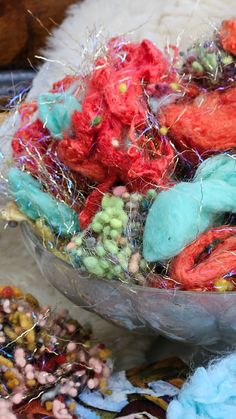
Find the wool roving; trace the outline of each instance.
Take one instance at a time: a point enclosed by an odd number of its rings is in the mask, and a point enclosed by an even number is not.
[[[236,161],[233,156],[222,154],[210,158],[204,161],[198,168],[192,182],[181,182],[168,190],[162,192],[158,195],[148,213],[144,230],[143,249],[143,254],[145,259],[150,262],[167,260],[175,256],[188,244],[195,239],[199,234],[215,224],[221,223],[221,216],[226,212],[236,212],[236,206],[235,196],[236,188]]]
[[[17,203],[21,211],[31,219],[36,220],[40,218],[46,221],[47,224],[57,233],[63,235],[72,235],[79,231],[80,228],[76,212],[64,203],[57,200],[47,193],[43,191],[40,183],[29,174],[21,171],[16,168],[11,168],[8,172],[8,176],[9,188]]]
[[[236,354],[234,353],[208,365],[208,368],[200,367],[196,370],[192,377],[185,383],[176,400],[173,400],[170,404],[167,411],[167,419],[235,419],[236,415],[236,388],[235,384],[236,380]]]
[[[72,113],[76,110],[81,110],[81,106],[77,100],[73,95],[68,92],[63,92],[61,93],[49,93],[41,94],[38,99],[38,104],[39,116],[45,127],[47,127],[53,137],[60,139],[62,138],[62,132],[70,127]]]
[[[199,161],[199,154],[204,158],[215,152],[221,152],[236,147],[236,87],[232,87],[224,91],[219,90],[206,92],[201,90],[199,95],[193,99],[188,98],[183,101],[174,103],[160,110],[160,118],[161,124],[169,128],[169,134],[179,151],[183,152],[183,158],[195,163]]]

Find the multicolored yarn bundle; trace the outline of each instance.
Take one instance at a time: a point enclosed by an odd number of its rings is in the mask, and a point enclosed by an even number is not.
[[[102,344],[93,344],[87,331],[76,321],[63,311],[57,313],[52,311],[49,307],[41,307],[35,297],[11,286],[0,286],[0,321],[1,325],[0,338],[0,373],[1,377],[0,394],[0,419],[13,419],[33,417],[34,409],[44,417],[52,417],[56,419],[74,419],[75,399],[85,388],[91,389],[100,388],[101,391],[105,391],[112,364],[109,358],[111,352]]]
[[[50,92],[40,95],[36,102],[20,105],[21,125],[12,139],[13,166],[5,171],[9,194],[17,206],[4,211],[4,217],[27,218],[48,249],[80,270],[101,278],[118,279],[127,284],[200,291],[235,291],[235,202],[236,90],[236,20],[223,21],[212,37],[202,42],[197,42],[185,52],[172,45],[163,52],[147,39],[135,44],[123,39],[111,39],[95,56],[88,73],[68,76],[54,84]]]

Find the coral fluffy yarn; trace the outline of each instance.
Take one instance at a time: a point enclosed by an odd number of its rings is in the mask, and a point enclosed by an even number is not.
[[[145,86],[161,80],[166,82],[174,79],[175,75],[169,68],[169,64],[160,51],[149,41],[145,40],[140,44],[122,44],[116,40],[112,40],[109,47],[107,56],[97,60],[94,71],[87,79],[87,90],[82,105],[82,112],[76,110],[72,117],[72,135],[65,131],[64,138],[58,145],[58,156],[67,166],[85,176],[90,180],[98,183],[97,190],[88,199],[80,216],[80,223],[82,228],[86,228],[97,210],[102,196],[99,191],[105,192],[113,185],[106,180],[112,176],[113,182],[118,181],[126,183],[131,191],[146,191],[152,185],[166,185],[169,181],[175,151],[166,139],[160,137],[154,123],[149,116],[150,112],[145,93]]]
[[[72,138],[66,132],[63,140],[58,144],[58,155],[65,164],[86,176],[92,181],[103,182],[109,174],[109,168],[116,172],[118,180],[129,182],[139,178],[140,182],[135,184],[134,189],[144,189],[149,182],[158,183],[165,183],[170,171],[170,165],[174,155],[173,149],[165,140],[163,144],[148,119],[149,109],[145,94],[145,85],[163,80],[170,81],[174,79],[174,73],[170,71],[168,62],[159,50],[150,41],[145,40],[140,44],[123,44],[114,39],[109,46],[108,55],[97,60],[94,71],[87,81],[87,91],[82,104],[82,112],[75,111],[72,120]],[[143,135],[143,131],[151,133],[150,138]]]
[[[235,55],[236,55],[236,19],[233,19],[229,20],[223,21],[220,32],[220,39],[224,50]]]
[[[225,91],[216,91],[202,94],[198,96],[193,100],[184,101],[172,104],[162,109],[160,119],[162,124],[168,127],[170,136],[174,143],[180,151],[184,151],[183,156],[194,163],[198,161],[198,154],[206,157],[214,152],[219,152],[234,148],[236,147],[236,86]]]
[[[40,120],[24,126],[17,132],[12,144],[14,156],[18,163],[24,161],[24,167],[34,175],[38,175],[38,164],[47,164],[49,173],[53,162],[50,158],[52,144],[55,160],[57,159],[74,172],[84,177],[92,188],[96,183],[96,189],[89,195],[80,215],[80,223],[82,228],[86,228],[99,207],[102,195],[108,191],[115,182],[125,183],[130,191],[146,192],[152,186],[167,186],[173,167],[174,149],[166,137],[160,134],[157,122],[149,107],[148,96],[145,89],[149,86],[158,83],[169,83],[175,79],[176,75],[165,56],[150,41],[146,40],[136,44],[123,41],[119,39],[112,39],[108,45],[106,54],[96,60],[93,71],[87,76],[67,77],[54,85],[48,97],[44,96],[40,99],[38,105]],[[55,102],[60,95],[62,103],[68,94],[68,104],[72,103],[71,99],[78,100],[78,110],[63,105],[59,102],[53,105],[53,95],[55,95]],[[70,121],[69,128],[56,123],[62,119],[62,114],[66,121]],[[56,125],[57,139],[51,128]],[[57,132],[60,127],[62,132]]]
[[[200,235],[196,240],[191,243],[177,256],[173,260],[170,267],[170,276],[181,284],[185,289],[202,288],[207,287],[205,288],[211,289],[214,281],[230,273],[232,274],[236,272],[236,227],[223,226],[221,227],[212,229]]]

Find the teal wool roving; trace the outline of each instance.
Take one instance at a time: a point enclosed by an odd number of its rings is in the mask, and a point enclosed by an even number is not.
[[[77,100],[73,95],[68,92],[61,93],[49,93],[41,94],[38,99],[38,107],[39,117],[43,123],[45,127],[47,127],[53,137],[60,139],[62,138],[62,132],[70,127],[71,123],[71,116],[75,110],[81,111],[81,106]]]
[[[201,233],[211,226],[219,224],[224,213],[229,212],[236,212],[236,161],[233,156],[225,154],[221,154],[210,158],[203,162],[198,168],[192,181],[188,183],[186,182],[181,182],[170,189],[162,192],[158,195],[149,211],[145,225],[143,243],[143,254],[145,259],[150,262],[159,261],[164,261],[175,256],[188,244],[195,239]]]
[[[31,219],[34,220],[41,218],[58,234],[64,236],[73,235],[80,230],[78,219],[76,212],[64,203],[57,200],[42,190],[41,184],[31,176],[31,175],[16,168],[11,168],[8,172],[9,189],[12,196],[15,200],[20,210]]]
[[[212,364],[206,369],[202,367],[198,368],[188,382],[184,385],[179,394],[177,399],[172,401],[169,406],[167,412],[167,419],[236,419],[236,354],[232,354],[215,363]]]

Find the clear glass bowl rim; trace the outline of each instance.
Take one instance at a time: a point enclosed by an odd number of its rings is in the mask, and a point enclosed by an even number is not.
[[[173,294],[173,296],[185,296],[192,295],[190,296],[196,295],[194,296],[201,295],[211,295],[217,298],[217,296],[226,296],[224,295],[231,296],[236,295],[236,291],[219,292],[205,291],[204,292],[190,291],[165,289],[161,289],[152,287],[147,287],[134,284],[130,285],[126,284],[121,281],[117,279],[113,279],[109,280],[107,279],[101,278],[88,274],[87,278],[92,277],[90,278],[95,278],[100,281],[104,283],[109,283],[114,282],[114,286],[118,285],[127,289],[141,292],[141,290],[154,293],[160,294],[164,294],[168,292],[168,294]],[[30,240],[36,245],[38,246],[46,253],[51,257],[59,260],[61,264],[63,264],[66,266],[79,272],[79,269],[74,268],[71,264],[59,258],[51,252],[45,247],[43,246],[42,242],[38,236],[34,232],[30,225],[27,221],[23,221],[20,225],[23,235],[29,236]]]

